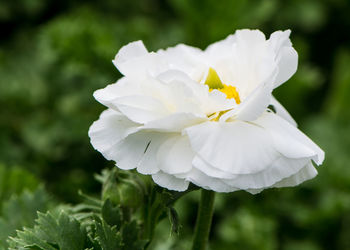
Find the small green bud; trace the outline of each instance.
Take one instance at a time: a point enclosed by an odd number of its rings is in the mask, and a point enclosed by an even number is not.
[[[105,200],[110,199],[112,203],[122,206],[122,207],[137,208],[143,203],[145,193],[145,189],[142,180],[136,174],[132,173],[127,173],[123,172],[113,169],[108,176],[103,184],[102,195],[102,199]]]

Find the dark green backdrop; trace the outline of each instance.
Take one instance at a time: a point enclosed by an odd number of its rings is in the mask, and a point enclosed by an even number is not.
[[[117,80],[121,76],[111,62],[119,48],[128,42],[141,39],[151,51],[170,46],[181,42],[204,49],[209,44],[223,38],[241,28],[258,28],[268,35],[276,30],[292,29],[291,39],[299,55],[299,68],[293,78],[276,90],[275,94],[300,124],[300,128],[326,151],[326,162],[319,168],[319,176],[314,179],[295,188],[267,190],[255,196],[242,192],[218,195],[211,239],[211,249],[280,249],[287,250],[350,249],[350,25],[350,0],[286,0],[282,1],[272,0],[136,0],[75,1],[65,0],[1,0],[0,8],[0,163],[3,180],[0,175],[0,203],[23,188],[31,189],[34,182],[43,182],[53,199],[73,203],[78,201],[77,189],[92,194],[100,192],[100,187],[93,177],[93,173],[101,171],[104,167],[113,165],[92,149],[87,133],[89,126],[104,108],[92,98],[93,91]],[[191,237],[191,227],[195,219],[197,196],[193,193],[177,205],[183,227],[179,236],[169,237],[166,221],[159,226],[157,249],[185,249]],[[13,174],[10,182],[22,183],[20,189],[12,189],[5,185],[5,171],[24,169],[29,177]]]

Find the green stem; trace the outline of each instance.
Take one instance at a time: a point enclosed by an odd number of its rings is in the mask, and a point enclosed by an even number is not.
[[[166,190],[166,195],[163,194],[164,189],[159,187],[153,188],[151,190],[149,196],[147,200],[147,204],[144,208],[143,214],[144,224],[144,228],[143,237],[148,240],[145,249],[147,249],[150,245],[154,235],[154,232],[158,222],[162,219],[162,215],[166,213],[168,208],[173,206],[176,201],[183,196],[188,193],[200,189],[196,185],[190,184],[189,188],[183,192],[179,192]]]
[[[212,218],[214,209],[214,206],[215,192],[203,189],[202,188],[201,194],[201,198],[198,210],[196,225],[194,235],[192,250],[205,250],[207,244],[210,231]]]

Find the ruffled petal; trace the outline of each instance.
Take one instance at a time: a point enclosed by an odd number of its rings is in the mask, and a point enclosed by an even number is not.
[[[279,86],[283,83],[290,79],[293,76],[297,69],[298,63],[298,55],[294,48],[292,47],[287,47],[282,49],[278,56],[278,68],[279,70],[275,80],[275,83],[274,88],[278,87]]]
[[[158,50],[157,52],[164,60],[168,62],[169,69],[184,72],[195,81],[199,82],[203,76],[205,70],[207,66],[207,61],[204,56],[203,51],[197,48],[193,47],[184,44],[180,44],[173,47],[168,48],[165,50]]]
[[[272,140],[275,147],[280,153],[289,158],[301,158],[310,157],[319,165],[323,162],[324,158],[324,153],[322,149],[321,149],[304,134],[302,132],[285,120],[276,115],[272,113],[266,113],[254,122],[262,127],[271,134]]]
[[[237,175],[232,174],[230,173],[214,167],[209,164],[202,159],[199,155],[196,155],[193,159],[192,163],[193,167],[206,174],[207,176],[217,178],[227,179],[231,179],[236,178]]]
[[[166,134],[143,131],[139,131],[129,135],[122,140],[121,140],[104,152],[106,159],[115,161],[118,167],[122,169],[127,170],[137,168],[137,171],[143,174],[153,174],[159,171],[157,163],[157,153],[161,144],[166,140],[171,137],[171,134]]]
[[[122,114],[113,110],[109,109],[102,112],[99,119],[90,126],[88,134],[90,138],[90,141],[93,147],[100,152],[109,160],[113,160],[111,157],[111,151],[114,146],[130,134],[134,133],[139,130],[140,125],[131,121],[126,117]]]
[[[122,47],[117,54],[113,62],[118,69],[118,65],[120,65],[128,61],[145,55],[148,54],[148,51],[145,47],[142,41],[134,41],[136,42],[132,42]]]
[[[222,123],[218,122],[207,122],[186,129],[185,132],[189,137],[193,149],[201,158],[214,167],[223,171],[233,174],[249,174],[259,172],[267,168],[279,155],[272,144],[269,134],[261,127],[248,123],[239,121]]]
[[[233,45],[237,43],[235,35],[229,35],[229,36],[222,40],[214,43],[208,46],[205,50],[205,54],[207,55],[209,63],[210,62],[219,62],[225,60],[230,57],[230,53],[233,53]]]
[[[215,191],[216,192],[231,192],[239,190],[235,188],[228,185],[220,179],[207,176],[206,174],[202,172],[197,169],[193,168],[190,173],[186,174],[186,180],[187,180],[202,188]]]
[[[155,183],[162,187],[172,190],[180,192],[187,190],[188,186],[189,186],[189,182],[183,179],[177,178],[173,175],[167,174],[161,171],[160,171],[155,174],[152,175],[152,178]]]
[[[121,112],[133,121],[140,123],[144,123],[163,118],[171,114],[178,112],[183,112],[202,113],[200,106],[200,102],[191,101],[192,99],[197,100],[193,96],[192,90],[183,83],[181,86],[181,81],[177,86],[162,82],[156,79],[149,78],[142,80],[142,85],[136,81],[129,81],[125,78],[124,78],[115,84],[112,84],[103,89],[95,91],[94,96],[101,103],[108,107]]]
[[[144,45],[142,41],[137,41],[128,44],[120,49],[113,61],[114,64],[117,68],[123,75],[136,80],[141,80],[149,76],[155,76],[169,68],[168,62],[159,55],[153,52],[148,52]]]
[[[123,77],[115,83],[107,85],[105,88],[100,89],[96,90],[93,94],[94,98],[99,102],[109,108],[114,109],[118,111],[118,109],[114,104],[113,106],[113,101],[117,98],[122,96],[135,95],[136,93],[140,93],[140,91],[138,91],[139,87],[133,82],[129,82],[125,77]]]
[[[159,168],[165,173],[170,174],[177,174],[189,172],[192,168],[192,160],[194,156],[194,153],[191,147],[187,136],[176,135],[170,138],[163,143],[161,145],[158,151],[157,156],[157,160]]]
[[[143,128],[149,130],[159,131],[164,132],[181,132],[184,128],[198,124],[207,120],[208,120],[207,117],[198,116],[194,114],[188,113],[175,113],[160,119],[151,121],[145,124]]]
[[[153,174],[159,171],[159,165],[157,161],[157,155],[161,145],[173,135],[171,134],[155,133],[143,132],[145,133],[141,132],[140,133],[144,134],[144,138],[143,143],[148,140],[148,141],[139,161],[137,165],[137,171],[142,174]],[[134,136],[140,137],[140,135],[136,135]]]
[[[207,85],[196,82],[189,78],[189,76],[176,70],[170,70],[160,74],[157,78],[162,81],[163,81],[169,90],[169,94],[166,99],[175,107],[178,112],[184,112],[198,114],[205,116],[208,114],[214,113],[219,111],[228,110],[233,108],[237,106],[235,102],[231,100],[227,99],[225,94],[217,90],[209,92],[209,88]]]
[[[263,84],[273,83],[276,70],[275,54],[268,48],[268,44],[263,33],[257,30],[238,30],[234,35],[235,39],[229,39],[233,41],[231,48],[226,53],[227,56],[215,61],[213,66],[217,71],[223,82],[237,87],[241,98],[243,101],[257,88]],[[227,47],[227,43],[223,43],[223,47]]]
[[[317,171],[314,167],[310,161],[309,164],[308,164],[297,173],[280,181],[273,185],[273,187],[278,187],[276,188],[285,187],[290,187],[298,185],[305,181],[306,181],[313,178],[317,175]]]
[[[142,123],[146,123],[153,120],[159,119],[169,114],[169,111],[160,100],[149,96],[139,95],[131,96],[120,97],[113,100],[112,104],[116,107],[125,115],[131,120],[135,122]]]
[[[244,174],[236,176],[236,178],[232,179],[223,179],[224,182],[229,185],[242,190],[268,188],[285,178],[294,175],[302,169],[310,162],[310,158],[294,159],[290,159],[285,157],[281,157],[274,161],[267,169],[257,173],[253,174],[248,174],[244,175]]]
[[[278,67],[278,72],[277,76],[275,80],[274,89],[280,85],[285,82],[296,72],[298,64],[298,54],[292,46],[291,42],[289,38],[291,31],[287,30],[285,31],[278,31],[271,34],[269,41],[269,45],[276,54],[276,59]]]

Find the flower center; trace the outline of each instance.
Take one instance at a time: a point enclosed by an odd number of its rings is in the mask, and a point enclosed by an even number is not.
[[[216,89],[220,91],[226,95],[227,99],[231,99],[234,98],[237,104],[240,104],[240,98],[238,93],[235,87],[234,87],[230,85],[223,84],[217,73],[214,69],[210,67],[209,70],[207,77],[205,81],[205,84],[209,86],[209,91]]]

